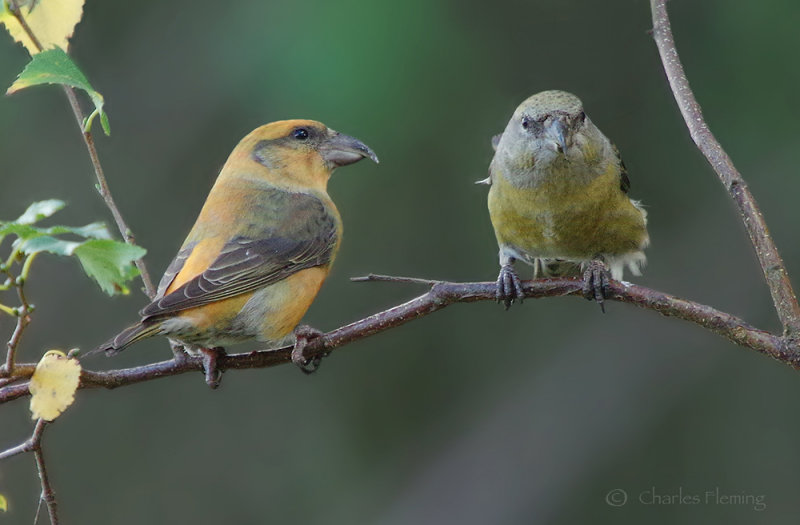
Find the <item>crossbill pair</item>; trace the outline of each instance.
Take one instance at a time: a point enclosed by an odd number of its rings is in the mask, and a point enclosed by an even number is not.
[[[144,338],[162,334],[191,352],[203,354],[209,383],[219,381],[210,373],[215,367],[215,358],[224,346],[253,339],[273,346],[295,338],[292,360],[306,371],[315,368],[303,355],[304,342],[316,332],[298,325],[328,274],[340,244],[342,227],[339,213],[327,193],[327,183],[334,169],[369,158],[378,163],[376,154],[362,142],[311,120],[278,121],[255,129],[236,146],[221,171],[189,235],[162,278],[155,299],[140,312],[142,319],[95,350],[111,355]],[[504,132],[493,140],[496,151],[486,184],[490,184],[489,211],[498,241],[501,270],[497,283],[497,298],[508,306],[524,297],[522,285],[512,265],[516,259],[534,266],[536,276],[570,275],[583,270],[586,296],[602,303],[609,268],[613,279],[620,279],[625,265],[638,275],[648,240],[644,209],[626,195],[630,184],[616,149],[586,116],[579,99],[563,91],[546,91],[533,96],[518,107]]]

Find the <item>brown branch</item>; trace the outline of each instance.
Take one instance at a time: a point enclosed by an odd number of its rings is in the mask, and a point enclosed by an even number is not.
[[[12,373],[6,377],[0,377],[0,388],[10,384],[16,383],[23,381],[31,376],[35,369],[36,363],[15,363]]]
[[[7,377],[13,374],[15,366],[15,356],[18,345],[25,329],[30,322],[29,312],[27,306],[23,305],[19,310],[16,325],[11,337],[7,343],[7,351],[6,362],[0,369],[0,377]]]
[[[33,433],[26,441],[16,446],[1,452],[0,453],[0,460],[2,460],[19,454],[33,451],[34,449],[40,441],[43,430],[43,423],[41,426],[38,422]],[[43,420],[39,420],[39,422],[43,422]]]
[[[607,298],[654,311],[699,325],[737,344],[757,351],[800,370],[800,355],[794,341],[756,328],[739,318],[711,307],[633,284],[612,281]],[[341,346],[407,323],[453,304],[495,300],[495,282],[460,283],[433,281],[423,281],[434,283],[428,292],[407,302],[331,331],[309,341],[305,351],[307,358],[322,356]],[[184,357],[130,368],[106,371],[82,371],[80,388],[114,388],[193,371],[202,371],[202,358]],[[220,356],[217,365],[220,370],[264,368],[291,362],[291,345],[277,349]],[[527,298],[570,296],[582,297],[582,281],[577,279],[542,279],[524,282],[524,290]],[[28,395],[28,383],[21,383],[0,387],[0,404]],[[16,380],[24,380],[32,374],[34,364],[18,365]],[[394,280],[408,283],[408,278],[390,278],[386,276],[366,276],[362,281]]]
[[[92,133],[83,126],[85,117],[79,105],[75,91],[71,86],[62,86],[76,120],[93,166],[98,185],[98,190],[106,205],[111,212],[120,233],[125,241],[130,244],[135,244],[134,236],[124,219],[111,194],[93,139]],[[10,11],[20,24],[37,49],[41,52],[44,48],[27,23],[16,1],[9,1],[8,5]],[[139,259],[134,262],[140,273],[147,296],[151,299],[155,296],[155,288],[143,259]]]
[[[54,492],[50,483],[47,472],[42,450],[42,436],[47,422],[42,419],[38,419],[31,437],[19,445],[0,452],[0,460],[2,460],[22,453],[33,452],[34,454],[42,490],[40,498],[40,505],[43,500],[48,509],[51,525],[58,525],[57,506]],[[39,511],[37,506],[37,513],[34,523],[37,523]]]
[[[34,453],[41,485],[42,491],[39,502],[44,501],[47,507],[51,525],[58,525],[57,503],[54,492],[50,483],[43,455],[43,451],[40,443],[38,447],[34,449]],[[38,516],[38,508],[37,510],[37,518]]]
[[[440,283],[444,281],[433,280],[409,277],[394,276],[371,273],[365,276],[354,277],[349,280],[352,282],[390,282],[401,283],[422,284],[432,286]]]
[[[111,212],[117,226],[125,242],[135,245],[135,238],[120,212],[110,191],[94,142],[92,133],[83,127],[84,117],[73,88],[66,86],[62,86],[67,97],[74,115],[79,127],[93,166],[98,184],[98,190],[107,207]],[[136,259],[135,264],[140,273],[147,296],[151,299],[155,296],[156,291],[145,263],[143,259]]]
[[[762,269],[778,315],[786,335],[794,337],[800,336],[800,308],[785,266],[754,198],[744,180],[705,122],[701,109],[691,89],[676,48],[666,7],[666,0],[651,0],[654,38],[671,88],[692,138],[717,174],[738,208]]]
[[[7,350],[6,360],[3,366],[0,366],[0,380],[4,380],[13,376],[15,367],[16,351],[25,330],[30,323],[30,314],[32,309],[26,298],[24,291],[24,278],[16,279],[7,268],[3,271],[14,284],[21,305],[16,309],[17,321],[14,329],[10,338],[6,344]]]

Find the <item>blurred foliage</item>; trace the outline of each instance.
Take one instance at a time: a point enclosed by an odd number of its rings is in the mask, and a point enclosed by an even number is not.
[[[13,263],[19,263],[20,270],[9,274],[22,279],[24,283],[28,278],[33,259],[37,254],[46,253],[62,256],[75,256],[80,262],[85,273],[96,281],[102,290],[109,295],[129,293],[127,283],[139,274],[133,262],[146,254],[146,250],[140,247],[113,240],[107,226],[101,222],[95,222],[79,227],[58,226],[42,227],[33,225],[64,208],[65,202],[55,199],[31,203],[22,215],[14,221],[0,221],[0,246],[8,235],[13,238],[13,242],[7,244],[10,252],[2,268],[4,275]],[[0,288],[5,291],[11,283]]]
[[[800,423],[792,416],[800,389],[798,373],[699,329],[616,303],[603,316],[595,304],[569,298],[527,302],[506,312],[494,304],[461,305],[335,352],[311,378],[290,367],[227,373],[219,391],[210,392],[199,373],[112,391],[81,391],[67,415],[47,430],[46,452],[64,523],[93,523],[101,515],[118,523],[464,523],[793,523],[800,507],[793,489],[800,483]],[[72,57],[103,94],[116,123],[114,137],[96,137],[109,183],[155,275],[165,268],[193,222],[218,169],[239,139],[259,124],[283,118],[314,118],[367,142],[382,158],[379,168],[363,164],[334,175],[330,189],[344,219],[345,237],[336,266],[305,321],[326,330],[405,300],[420,291],[415,286],[349,283],[348,277],[373,272],[459,280],[490,280],[496,277],[496,246],[486,210],[486,188],[472,183],[484,177],[492,153],[489,141],[524,97],[544,89],[565,89],[580,95],[591,118],[619,147],[631,175],[631,195],[648,205],[652,243],[642,284],[714,305],[770,330],[778,328],[765,285],[735,210],[683,126],[651,39],[648,3],[635,0],[330,2],[155,2],[89,2],[72,43]],[[800,153],[794,111],[800,4],[795,1],[673,0],[669,5],[679,51],[706,117],[757,196],[792,275],[800,276],[800,246],[795,242],[800,178],[793,176]],[[85,223],[107,215],[93,187],[93,173],[63,94],[56,89],[28,90],[0,101],[0,216],[16,216],[30,202],[57,195],[73,204],[61,213],[68,223]],[[18,355],[33,362],[45,347],[93,347],[133,320],[146,298],[138,293],[111,300],[52,260],[42,259],[27,293],[38,309]],[[28,456],[0,464],[0,491],[11,500],[10,523],[28,521],[39,487]],[[642,503],[642,492],[701,494],[717,489],[723,494],[764,495],[766,510],[714,500],[695,505]],[[127,366],[170,357],[166,342],[149,340],[113,360],[84,363],[87,368]],[[14,445],[31,433],[25,402],[3,406],[0,447]],[[8,37],[0,49],[0,85],[10,85],[29,59]],[[630,498],[624,507],[608,506],[605,495],[622,488]],[[0,319],[0,334],[11,333],[11,319]]]

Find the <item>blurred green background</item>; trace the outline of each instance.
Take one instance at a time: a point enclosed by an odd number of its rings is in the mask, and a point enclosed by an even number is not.
[[[528,524],[533,523],[796,523],[800,477],[800,374],[691,325],[613,302],[605,315],[585,300],[566,298],[528,302],[507,312],[491,302],[457,306],[339,350],[310,378],[291,367],[227,373],[218,392],[207,389],[199,372],[112,391],[82,391],[73,407],[45,434],[46,452],[64,523]],[[648,205],[652,243],[646,274],[636,282],[719,307],[766,329],[778,329],[767,291],[735,209],[702,156],[694,149],[667,86],[652,37],[648,2],[635,0],[327,2],[88,1],[71,53],[107,101],[113,135],[96,139],[112,190],[158,278],[182,241],[226,156],[242,136],[261,123],[286,118],[314,118],[365,141],[381,156],[380,167],[366,162],[337,171],[329,187],[345,222],[345,237],[336,266],[305,321],[326,331],[424,292],[412,285],[349,283],[348,277],[373,272],[455,280],[493,280],[497,275],[496,246],[486,210],[486,187],[472,184],[485,176],[492,153],[489,142],[524,98],[542,89],[563,88],[580,95],[591,118],[619,146],[630,172],[633,196]],[[678,48],[709,123],[746,178],[761,205],[795,282],[800,286],[800,246],[797,242],[800,134],[796,125],[800,2],[790,1],[675,0],[669,3]],[[91,166],[62,92],[56,88],[36,88],[0,100],[0,218],[13,219],[33,200],[61,197],[71,204],[52,221],[79,225],[110,216],[94,190]],[[133,320],[146,299],[139,292],[109,300],[71,261],[43,257],[34,266],[28,295],[38,308],[20,350],[21,361],[35,361],[47,348],[94,347]],[[25,454],[0,463],[0,490],[11,502],[0,523],[30,523],[39,489],[33,459]],[[0,406],[0,448],[18,443],[32,430],[26,400]],[[112,360],[96,359],[92,368],[133,366],[170,357],[167,345],[154,339]],[[0,37],[0,86],[9,86],[29,58],[7,35]],[[706,492],[762,498],[764,505],[724,503]],[[613,489],[626,490],[628,503],[618,508],[605,501]],[[668,503],[675,494],[700,497],[697,504]],[[0,340],[12,333],[12,320],[0,317]]]

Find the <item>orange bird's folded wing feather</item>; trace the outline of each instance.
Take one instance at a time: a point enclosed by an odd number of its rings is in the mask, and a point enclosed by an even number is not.
[[[303,269],[328,265],[335,255],[339,236],[337,219],[317,197],[308,194],[290,193],[282,201],[278,215],[258,232],[249,231],[247,235],[240,235],[227,242],[211,265],[204,271],[174,290],[145,307],[140,313],[145,319],[174,313],[249,292],[279,281]],[[192,254],[182,255],[192,244],[188,244],[178,255],[168,269],[160,287],[167,289]]]

